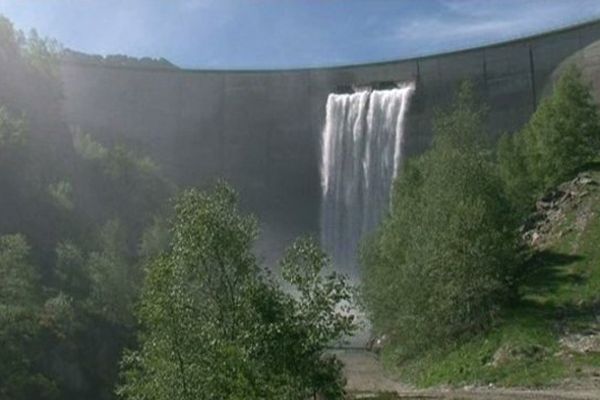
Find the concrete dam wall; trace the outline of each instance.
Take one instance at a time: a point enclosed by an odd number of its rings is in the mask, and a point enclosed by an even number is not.
[[[391,82],[414,82],[416,86],[407,117],[403,148],[404,155],[417,154],[427,148],[431,139],[431,123],[435,110],[449,103],[460,81],[468,79],[474,82],[481,98],[489,107],[489,127],[494,134],[519,129],[532,113],[555,69],[566,59],[575,55],[592,76],[600,76],[600,57],[589,55],[583,49],[600,39],[600,21],[496,45],[434,56],[367,65],[280,71],[206,71],[167,69],[151,69],[66,63],[61,67],[65,93],[64,110],[68,122],[91,133],[102,142],[121,141],[152,156],[163,168],[166,174],[180,184],[205,187],[220,178],[226,179],[239,191],[244,209],[255,213],[261,221],[262,233],[259,249],[268,262],[273,261],[295,236],[307,234],[319,235],[321,192],[319,170],[321,149],[320,140],[324,122],[327,97],[332,92],[346,91],[354,85],[385,85]]]

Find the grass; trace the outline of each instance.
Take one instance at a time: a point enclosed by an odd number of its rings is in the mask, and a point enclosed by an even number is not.
[[[568,378],[575,379],[600,375],[600,353],[570,353],[561,346],[560,339],[566,332],[578,332],[600,327],[594,316],[600,305],[600,189],[594,188],[577,206],[567,212],[564,218],[551,230],[548,245],[527,263],[517,302],[503,312],[496,324],[488,333],[444,351],[431,352],[412,360],[400,360],[398,346],[387,346],[382,355],[384,365],[396,375],[420,387],[439,386],[488,385],[518,387],[539,387],[557,384]],[[600,172],[593,172],[594,178],[600,182]]]

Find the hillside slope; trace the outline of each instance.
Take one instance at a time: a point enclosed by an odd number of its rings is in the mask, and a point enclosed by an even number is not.
[[[399,380],[408,381],[422,387],[445,385],[455,386],[556,387],[575,389],[600,390],[600,168],[594,168],[559,186],[536,203],[536,211],[522,228],[523,240],[529,244],[517,297],[498,319],[497,324],[486,334],[443,353],[434,353],[415,360],[398,360],[392,346],[384,350],[383,361]]]

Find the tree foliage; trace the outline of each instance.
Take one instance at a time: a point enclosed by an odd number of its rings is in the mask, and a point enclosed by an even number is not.
[[[64,398],[112,399],[122,349],[133,339],[133,304],[137,298],[143,274],[140,262],[162,245],[161,232],[153,228],[174,188],[162,175],[159,168],[149,158],[131,150],[127,145],[97,141],[104,132],[95,132],[96,136],[73,133],[64,120],[59,64],[63,48],[54,41],[41,37],[34,31],[27,34],[16,30],[6,18],[0,16],[0,176],[0,234],[1,238],[0,273],[0,399],[44,399],[53,396]],[[17,287],[10,296],[5,293]]]
[[[25,144],[26,124],[24,117],[16,118],[4,107],[0,107],[0,151],[5,152],[8,150],[14,150],[14,147]]]
[[[534,199],[550,188],[569,178],[581,167],[587,163],[596,159],[600,143],[600,118],[589,87],[582,81],[581,72],[573,65],[566,70],[557,83],[551,96],[543,100],[525,127],[519,132],[511,136],[506,135],[502,138],[498,148],[498,158],[501,176],[513,201],[522,209],[530,205]]]
[[[124,383],[118,391],[126,399],[304,399],[318,391],[339,399],[343,391],[340,364],[334,359],[325,357],[323,352],[326,345],[353,330],[352,318],[338,307],[350,300],[350,292],[345,280],[335,274],[324,276],[327,259],[315,244],[308,240],[299,241],[290,250],[282,262],[284,276],[296,294],[285,292],[260,268],[251,250],[258,233],[256,219],[238,213],[236,195],[228,186],[220,185],[211,193],[188,190],[178,200],[169,249],[149,264],[138,315],[141,326],[140,349],[128,353],[123,362]]]
[[[98,314],[108,321],[130,327],[133,323],[133,316],[132,307],[138,291],[138,286],[141,280],[141,272],[136,264],[127,258],[126,239],[124,229],[118,220],[111,220],[106,223],[99,232],[99,250],[91,252],[87,260],[86,269],[89,274],[90,286],[91,290],[88,299],[90,311]]]
[[[35,363],[37,356],[34,346],[40,333],[39,314],[39,287],[38,274],[28,260],[30,250],[24,238],[19,235],[0,236],[0,309],[0,400],[27,400],[32,398],[45,399],[51,399],[56,398],[57,390],[54,384],[36,368]]]
[[[497,176],[485,141],[486,135],[483,125],[483,112],[476,107],[471,87],[467,82],[462,87],[456,102],[450,110],[437,116],[434,127],[435,135],[432,149],[417,159],[412,160],[404,167],[394,187],[392,210],[377,233],[366,245],[361,256],[365,268],[363,293],[368,312],[376,330],[389,335],[400,343],[406,354],[414,354],[433,346],[442,346],[488,327],[510,287],[514,266],[514,221],[511,217],[510,206]]]
[[[41,74],[51,79],[60,79],[60,59],[63,49],[60,43],[53,39],[41,37],[34,28],[26,35],[21,33],[21,43],[22,47],[21,51],[24,57],[32,68]]]

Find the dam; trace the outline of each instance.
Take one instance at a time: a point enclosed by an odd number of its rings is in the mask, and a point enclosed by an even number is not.
[[[352,94],[332,94],[327,97],[326,119],[321,142],[321,182],[322,190],[321,225],[321,243],[336,265],[343,266],[344,271],[354,278],[358,278],[360,274],[356,262],[356,256],[362,239],[375,230],[390,202],[390,193],[393,182],[400,168],[404,131],[404,122],[409,106],[410,98],[414,90],[414,84],[410,83],[391,90],[374,90],[363,88]]]
[[[488,125],[493,135],[515,131],[524,124],[540,102],[557,68],[567,59],[581,62],[588,76],[600,77],[600,54],[585,50],[600,39],[600,20],[513,41],[439,55],[364,65],[311,69],[248,71],[188,70],[172,68],[117,67],[90,63],[64,62],[60,68],[64,89],[63,111],[69,124],[79,127],[104,143],[122,142],[154,158],[167,176],[182,186],[206,187],[219,179],[225,179],[239,191],[244,210],[254,213],[261,222],[260,256],[272,265],[294,238],[303,235],[320,237],[339,264],[350,264],[354,258],[356,243],[363,232],[369,232],[379,217],[354,211],[374,207],[376,214],[384,210],[392,178],[403,158],[423,152],[431,142],[431,123],[436,110],[448,105],[460,82],[469,78],[474,84],[479,96],[489,109]],[[324,184],[323,171],[332,165],[324,165],[324,137],[335,138],[336,127],[326,127],[327,109],[337,106],[344,96],[356,96],[352,103],[378,99],[377,88],[404,83],[411,85],[398,87],[404,94],[394,96],[395,107],[407,107],[399,128],[395,127],[389,141],[372,150],[385,155],[386,160],[368,170],[374,174],[360,176],[348,171],[328,174]],[[330,209],[340,203],[325,190],[341,180],[358,186],[367,184],[369,176],[378,180],[379,187],[371,192],[372,200],[349,190],[349,209]],[[335,222],[326,222],[327,218],[341,218],[345,215],[352,216],[346,220],[348,227],[337,233],[327,230]],[[355,149],[365,156],[364,143],[357,139]],[[357,116],[369,116],[366,110],[355,110]],[[349,158],[350,152],[331,156]],[[335,249],[335,243],[348,245],[343,249]],[[353,266],[347,273],[358,274]],[[367,86],[371,92],[360,91]]]

